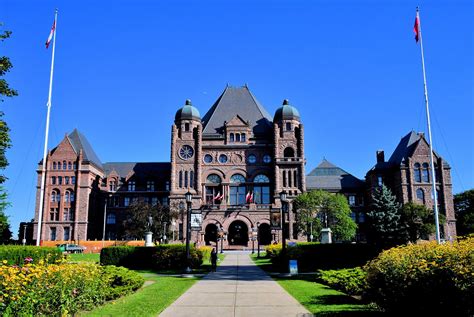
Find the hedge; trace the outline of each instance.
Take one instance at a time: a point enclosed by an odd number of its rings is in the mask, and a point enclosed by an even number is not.
[[[33,263],[39,263],[40,260],[42,260],[46,263],[54,263],[59,260],[63,259],[63,254],[58,248],[54,247],[45,247],[27,246],[5,245],[0,245],[0,261],[7,261],[7,265],[20,265],[24,263],[25,259],[30,258]]]
[[[361,296],[366,292],[367,288],[367,280],[366,282],[367,273],[359,267],[354,268],[337,270],[319,270],[317,276],[316,280],[319,282],[350,295],[357,295]]]
[[[294,259],[298,261],[298,268],[300,272],[313,272],[319,269],[328,270],[335,269],[352,268],[364,265],[378,255],[380,249],[372,245],[366,244],[341,244],[337,243],[333,244],[307,243],[297,243],[296,246],[287,246],[286,260],[290,259]],[[281,245],[273,245],[269,251],[273,266],[277,269],[281,269],[288,264],[281,255]]]
[[[101,265],[109,265],[122,266],[133,269],[178,269],[185,268],[187,264],[186,257],[186,247],[182,244],[174,244],[170,245],[161,245],[154,247],[142,247],[124,246],[108,247],[101,250],[100,261]],[[199,267],[202,263],[203,255],[202,251],[191,246],[190,252],[191,256],[191,267],[194,268]]]
[[[457,242],[438,245],[435,241],[419,245],[411,245],[393,248],[383,252],[366,266],[369,298],[386,311],[395,313],[425,316],[431,315],[438,316],[442,315],[451,316],[474,316],[474,237]]]

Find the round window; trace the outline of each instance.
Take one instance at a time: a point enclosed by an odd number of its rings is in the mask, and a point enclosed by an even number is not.
[[[213,161],[213,157],[209,154],[206,154],[204,157],[204,162],[207,163],[211,163]]]
[[[222,163],[226,163],[228,161],[228,157],[224,154],[221,154],[219,157],[219,162]]]
[[[271,156],[267,154],[268,155],[264,155],[263,159],[264,163],[270,163],[272,161]]]
[[[248,162],[252,164],[256,162],[256,156],[252,154],[248,156]]]
[[[183,145],[180,150],[179,153],[182,159],[187,160],[194,156],[194,151],[192,147],[188,145]]]

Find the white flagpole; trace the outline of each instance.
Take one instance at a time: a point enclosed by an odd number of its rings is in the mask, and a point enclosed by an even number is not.
[[[438,201],[436,186],[435,169],[434,165],[433,150],[432,146],[433,146],[431,129],[430,118],[429,106],[427,85],[426,78],[424,58],[424,54],[422,38],[421,27],[421,23],[419,15],[419,10],[417,6],[416,17],[418,21],[418,31],[420,43],[422,64],[423,75],[424,85],[424,91],[426,110],[429,140],[430,150],[431,177],[432,181],[432,190],[433,196],[434,212],[436,232],[436,240],[438,244],[441,242],[440,235],[439,224]]]
[[[45,186],[46,171],[47,161],[47,155],[49,128],[51,107],[52,91],[53,78],[54,66],[55,48],[55,44],[57,24],[57,20],[58,10],[56,9],[55,13],[53,37],[52,58],[50,76],[49,91],[47,105],[47,113],[45,134],[44,149],[42,165],[42,172],[40,192],[40,197],[39,206],[37,234],[36,242],[36,246],[40,245],[42,233],[42,222],[44,208]]]

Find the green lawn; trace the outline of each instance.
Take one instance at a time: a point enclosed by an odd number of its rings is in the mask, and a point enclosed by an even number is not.
[[[100,254],[98,253],[73,253],[74,254],[69,254],[69,260],[75,262],[99,262],[100,258]]]
[[[382,314],[372,307],[352,297],[319,283],[314,282],[315,278],[312,274],[310,275],[302,275],[294,277],[273,277],[285,290],[297,300],[313,314],[319,316],[378,316]],[[256,255],[250,256],[258,266],[269,272],[271,268],[270,260],[262,258],[257,259]]]
[[[80,316],[138,316],[142,317],[151,316],[156,316],[172,303],[198,280],[198,278],[185,278],[179,277],[158,275],[152,272],[140,273],[149,281],[154,283],[144,287],[133,294],[120,298],[105,305],[97,308],[90,312],[84,312]]]

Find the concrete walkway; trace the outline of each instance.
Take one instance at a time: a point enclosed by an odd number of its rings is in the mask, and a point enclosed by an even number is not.
[[[204,317],[233,317],[270,316],[274,317],[285,316],[299,317],[310,316],[309,312],[263,271],[254,264],[248,253],[240,252],[229,252],[216,272],[209,274],[195,284],[169,307],[161,313],[161,317],[179,317],[183,316]]]

